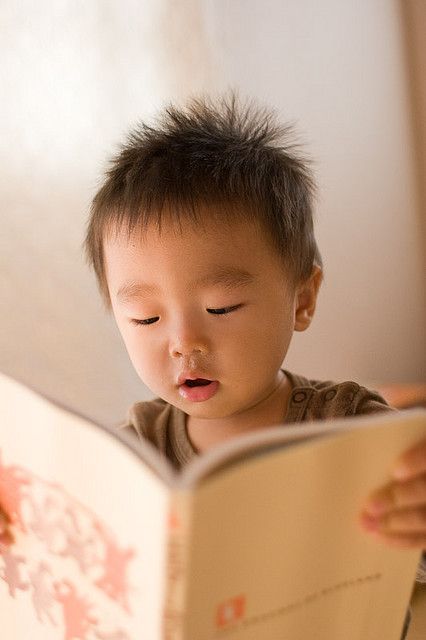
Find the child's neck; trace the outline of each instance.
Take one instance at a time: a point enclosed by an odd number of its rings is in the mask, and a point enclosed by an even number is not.
[[[291,390],[291,382],[281,370],[277,378],[277,383],[272,392],[254,406],[243,412],[226,418],[212,419],[197,418],[188,415],[186,424],[188,436],[196,450],[201,453],[224,441],[241,434],[284,422]]]

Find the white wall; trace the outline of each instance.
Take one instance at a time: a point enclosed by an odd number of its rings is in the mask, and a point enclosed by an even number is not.
[[[212,0],[208,4],[212,38],[223,75],[222,82],[240,86],[248,95],[256,95],[277,106],[283,118],[296,121],[316,162],[320,193],[317,214],[319,243],[324,257],[326,277],[315,322],[307,334],[296,334],[286,363],[299,372],[327,378],[353,378],[368,380],[419,380],[425,376],[425,312],[424,279],[421,268],[425,243],[422,237],[416,193],[411,108],[408,98],[407,74],[399,3],[386,0],[328,0],[324,2],[291,2],[232,0]]]
[[[0,369],[92,417],[110,425],[121,420],[131,402],[152,396],[134,374],[112,320],[103,313],[93,278],[80,257],[88,206],[107,155],[114,150],[124,131],[139,118],[153,113],[165,101],[202,90],[217,92],[230,86],[276,107],[282,118],[295,120],[308,150],[315,158],[320,191],[317,233],[327,272],[316,319],[308,333],[296,335],[285,366],[311,377],[373,381],[412,381],[425,378],[425,299],[421,266],[423,249],[415,175],[413,133],[400,5],[396,0],[266,0],[189,0],[177,3],[165,0],[112,0],[37,2],[5,0],[0,9],[6,36],[0,44],[2,98],[0,115],[3,125],[0,146],[1,177],[0,296]]]

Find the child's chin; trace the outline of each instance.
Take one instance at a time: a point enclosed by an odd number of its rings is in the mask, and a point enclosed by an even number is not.
[[[224,420],[231,417],[235,414],[239,413],[238,409],[230,406],[224,406],[221,402],[220,406],[214,404],[214,397],[212,400],[202,403],[192,403],[188,405],[188,403],[182,403],[178,406],[181,409],[191,417],[209,420]]]

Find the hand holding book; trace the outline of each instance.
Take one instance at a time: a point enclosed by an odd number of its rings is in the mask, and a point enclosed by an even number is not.
[[[384,486],[376,490],[371,494],[360,515],[360,522],[363,529],[378,539],[391,546],[404,549],[416,548],[426,550],[426,440],[422,440],[419,444],[405,452],[395,463],[392,473],[393,480]]]

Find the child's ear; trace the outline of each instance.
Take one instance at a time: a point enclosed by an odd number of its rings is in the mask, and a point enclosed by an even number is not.
[[[323,273],[321,267],[315,265],[309,278],[299,285],[296,294],[296,298],[295,319],[294,330],[299,331],[303,331],[308,328],[312,320],[315,310],[318,293],[323,277]]]

